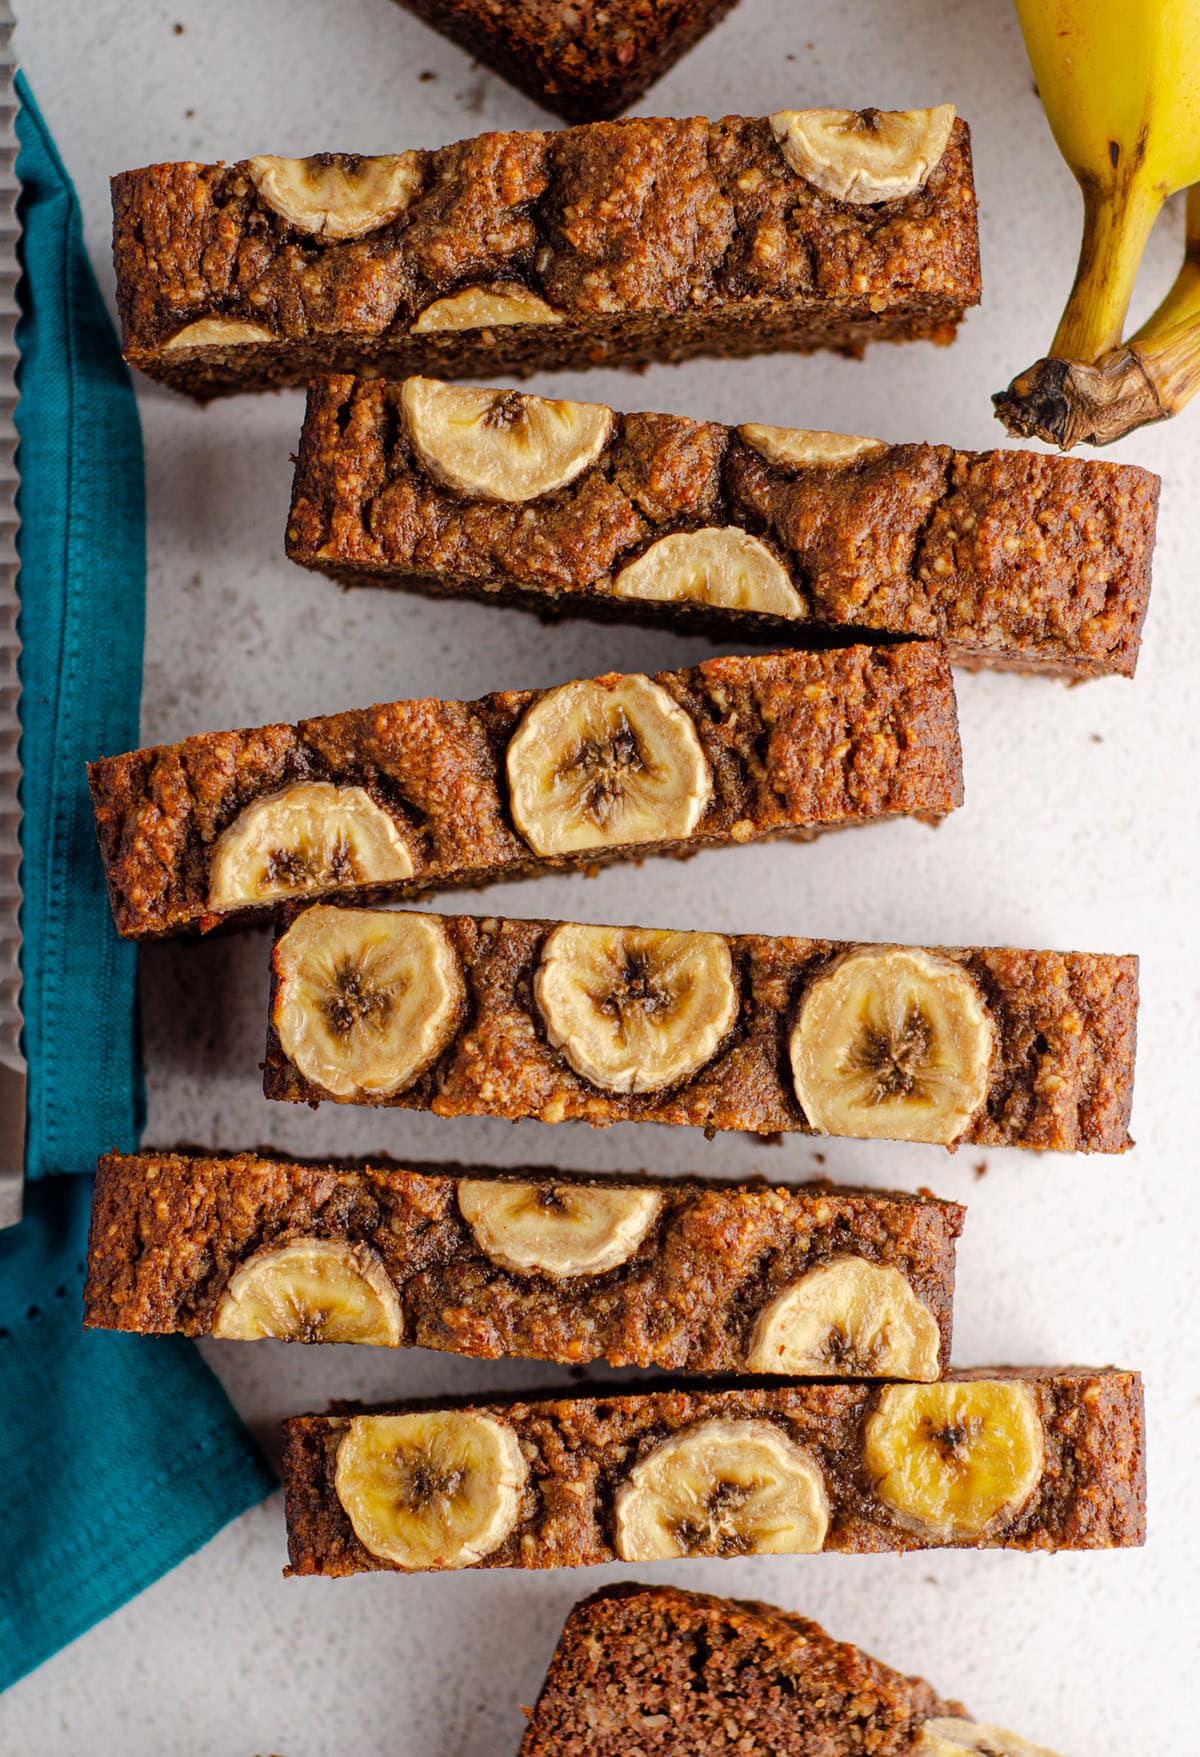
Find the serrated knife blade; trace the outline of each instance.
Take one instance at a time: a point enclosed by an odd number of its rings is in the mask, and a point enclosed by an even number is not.
[[[0,1228],[13,1224],[21,1218],[25,1166],[27,1070],[22,1047],[20,935],[20,757],[17,521],[16,344],[19,222],[17,216],[15,51],[13,14],[6,0],[0,0]]]

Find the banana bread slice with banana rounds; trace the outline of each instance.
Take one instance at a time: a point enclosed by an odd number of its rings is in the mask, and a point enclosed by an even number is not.
[[[639,118],[544,132],[494,132],[438,149],[368,158],[336,152],[295,160],[266,155],[232,164],[167,163],[123,173],[113,180],[114,254],[125,357],[147,374],[198,398],[306,381],[319,371],[360,371],[469,377],[825,347],[858,352],[871,339],[949,339],[980,292],[976,207],[968,128],[946,104],[920,112],[783,110],[764,118]]]
[[[296,1417],[285,1423],[284,1479],[291,1573],[340,1576],[381,1569],[412,1571],[476,1566],[542,1568],[750,1554],[881,1553],[948,1547],[1046,1551],[1137,1546],[1145,1536],[1142,1386],[1138,1375],[1114,1369],[979,1369],[930,1384],[873,1384],[822,1380],[671,1385],[627,1394],[421,1405]]]
[[[736,427],[415,378],[399,383],[337,376],[310,385],[287,532],[287,552],[296,562],[349,583],[463,594],[538,610],[660,622],[776,644],[905,636],[943,638],[954,662],[1083,676],[1134,673],[1149,592],[1159,481],[1135,466],[1007,450],[984,453],[750,424]]]
[[[943,1700],[925,1680],[900,1674],[849,1643],[834,1640],[818,1624],[768,1604],[727,1599],[666,1586],[612,1585],[576,1604],[568,1616],[520,1749],[519,1757],[627,1757],[632,1748],[656,1757],[875,1757],[1055,1757],[1052,1753],[998,1727],[970,1722],[961,1703]]]
[[[716,659],[678,672],[615,674],[537,691],[505,691],[470,702],[427,699],[386,704],[298,723],[211,734],[95,762],[88,773],[116,927],[129,938],[161,937],[270,914],[296,898],[334,896],[347,900],[404,897],[610,861],[781,837],[807,840],[820,830],[907,814],[936,819],[962,803],[961,756],[953,682],[946,653],[931,643]]]
[[[629,107],[731,9],[732,0],[588,0],[400,0],[403,5],[541,104],[576,123],[608,118]]]
[[[942,1143],[1113,1152],[1126,1150],[1133,1083],[1138,985],[1136,957],[1002,948],[930,948],[317,906],[302,911],[276,940],[264,1089],[269,1098],[316,1104],[324,1100],[516,1119],[655,1122],[772,1134],[785,1131]]]
[[[541,1168],[509,1174],[458,1169],[312,1165],[247,1154],[226,1158],[145,1152],[102,1157],[95,1184],[85,1294],[85,1324],[136,1332],[420,1346],[483,1358],[520,1357],[704,1372],[751,1372],[934,1380],[949,1361],[955,1250],[964,1210],[934,1197],[805,1185],[572,1174]]]

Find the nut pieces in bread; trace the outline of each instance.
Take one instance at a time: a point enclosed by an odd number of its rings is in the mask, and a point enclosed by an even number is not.
[[[507,748],[506,769],[512,815],[516,828],[538,855],[548,856],[683,839],[692,833],[709,806],[713,787],[711,770],[692,720],[663,687],[645,675],[635,673],[569,683],[546,693],[528,708]]]
[[[383,1096],[409,1087],[441,1053],[453,1036],[464,1003],[465,988],[456,953],[440,920],[423,914],[339,908],[318,904],[304,911],[277,942],[273,956],[277,984],[272,1018],[284,1053],[305,1078],[335,1098],[354,1099],[358,1094]]]
[[[360,786],[338,786],[328,782],[305,782],[257,799],[244,808],[215,842],[210,859],[208,906],[212,912],[224,912],[293,896],[313,895],[329,888],[404,881],[414,874],[412,853],[392,818]]]
[[[639,1562],[687,1556],[814,1553],[822,1550],[829,1524],[829,1507],[822,1472],[814,1457],[773,1424],[759,1419],[717,1419],[703,1422],[664,1441],[640,1459],[618,1491],[615,1503],[615,1547],[622,1560]]]
[[[534,982],[535,1000],[549,1040],[580,1077],[606,1090],[635,1093],[659,1091],[693,1075],[710,1060],[737,1019],[739,1003],[729,948],[721,936],[706,933],[618,928],[567,923],[555,927],[545,942]]]
[[[400,403],[403,422],[419,462],[434,481],[460,495],[483,500],[519,503],[533,500],[566,486],[596,461],[608,442],[614,419],[612,410],[600,405],[548,399],[517,392],[446,384],[430,378],[409,377],[402,387]]]
[[[805,990],[790,1037],[789,1052],[796,1095],[812,1130],[846,1137],[953,1143],[970,1124],[987,1097],[996,1034],[973,976],[955,960],[919,948],[880,946],[851,950],[815,977]]]
[[[822,1262],[786,1287],[759,1313],[746,1362],[749,1371],[813,1376],[838,1375],[936,1381],[940,1366],[940,1333],[936,1318],[899,1269],[850,1254]]]
[[[1032,1387],[1020,1381],[979,1379],[923,1385],[893,1385],[882,1391],[864,1433],[864,1465],[877,1496],[906,1527],[944,1543],[978,1539],[1011,1519],[1024,1507],[1041,1479],[1045,1462],[1044,1434]]]
[[[677,533],[662,537],[618,573],[612,583],[613,596],[661,602],[690,602],[797,619],[806,615],[806,608],[785,567],[763,541],[734,525]]]
[[[528,1470],[515,1432],[499,1421],[473,1411],[430,1411],[353,1417],[338,1447],[335,1484],[337,1497],[367,1552],[400,1568],[417,1570],[467,1568],[497,1550],[516,1525]]]
[[[661,1193],[650,1188],[606,1187],[594,1184],[515,1182],[503,1179],[462,1179],[458,1185],[458,1205],[479,1246],[491,1260],[518,1274],[540,1273],[555,1279],[599,1275],[619,1266],[635,1254],[653,1224],[661,1206]]]
[[[366,1245],[342,1240],[304,1236],[278,1241],[255,1252],[233,1274],[214,1315],[211,1332],[214,1337],[240,1340],[269,1338],[310,1343],[351,1343],[398,1347],[403,1339],[403,1318],[396,1290],[377,1254]]]
[[[825,109],[775,112],[768,120],[788,166],[825,194],[855,206],[906,198],[924,185],[944,154],[957,116],[954,105],[946,104],[930,109],[899,111]]]

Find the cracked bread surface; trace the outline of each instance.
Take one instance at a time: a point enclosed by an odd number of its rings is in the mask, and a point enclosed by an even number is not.
[[[788,167],[767,118],[640,118],[544,132],[491,133],[415,156],[420,186],[401,215],[366,236],[329,243],[300,232],[261,200],[248,164],[166,163],[122,173],[113,179],[114,256],[125,357],[143,371],[196,397],[305,381],[318,372],[369,368],[398,376],[420,371],[457,377],[684,359],[700,353],[744,355],[768,349],[861,348],[869,339],[952,338],[956,325],[979,296],[978,241],[968,128],[957,120],[944,153],[922,187],[899,199],[859,207],[826,194]],[[549,303],[560,322],[413,334],[413,323],[433,302],[467,288],[500,285],[521,289]],[[260,339],[195,347],[167,346],[193,323],[213,319],[256,326]]]
[[[665,1091],[629,1092],[601,1089],[576,1072],[549,1040],[534,1000],[534,981],[554,920],[439,915],[467,985],[464,1013],[445,1051],[408,1089],[381,1096],[336,1100],[426,1110],[445,1117],[475,1114],[605,1124],[638,1121],[760,1133],[811,1132],[788,1074],[788,1034],[805,990],[856,946],[851,942],[756,935],[725,935],[738,999],[737,1021],[718,1049],[696,1073]],[[937,955],[956,962],[973,979],[997,1034],[984,1104],[954,1144],[1118,1153],[1128,1149],[1136,1043],[1138,964],[1134,956],[987,947],[937,949]],[[272,1022],[264,1061],[264,1090],[269,1098],[314,1104],[333,1100],[287,1060]],[[276,970],[272,991],[272,1020],[279,983]]]
[[[216,914],[208,904],[214,845],[244,809],[293,785],[315,781],[363,788],[399,831],[413,859],[412,879],[362,890],[332,882],[303,894],[348,900],[419,896],[438,889],[592,865],[601,861],[775,837],[808,837],[822,829],[904,814],[940,817],[962,801],[961,755],[952,678],[945,652],[931,643],[714,659],[684,671],[659,673],[654,680],[688,716],[712,776],[712,797],[692,832],[680,841],[537,855],[512,822],[505,756],[527,710],[553,691],[502,691],[470,703],[429,699],[387,704],[297,723],[210,734],[98,761],[88,770],[98,834],[117,928],[127,938],[160,937],[274,913],[275,904]]]
[[[631,1583],[606,1587],[572,1607],[520,1746],[519,1757],[626,1757],[633,1744],[648,1757],[725,1757],[909,1757],[923,1721],[936,1716],[966,1714],[960,1702],[943,1700],[925,1680],[900,1674],[851,1644],[833,1639],[815,1622],[764,1603]]]
[[[339,1576],[395,1568],[362,1544],[336,1491],[338,1447],[355,1415],[456,1407],[487,1416],[517,1437],[528,1471],[516,1521],[505,1540],[474,1566],[540,1568],[595,1565],[620,1559],[614,1544],[614,1501],[631,1469],[664,1441],[709,1421],[766,1421],[816,1461],[823,1479],[830,1514],[823,1549],[850,1554],[891,1553],[933,1548],[996,1548],[1021,1551],[1092,1550],[1139,1546],[1145,1539],[1144,1413],[1140,1375],[1112,1368],[990,1368],[952,1374],[943,1383],[1019,1381],[1032,1397],[1045,1445],[1041,1471],[1027,1501],[976,1539],[946,1541],[910,1528],[876,1495],[863,1461],[866,1426],[890,1388],[857,1382],[809,1381],[653,1388],[620,1397],[581,1393],[556,1398],[399,1404],[383,1409],[297,1416],[285,1422],[284,1480],[291,1574]]]
[[[221,1299],[238,1267],[266,1246],[298,1236],[340,1240],[372,1249],[400,1295],[404,1343],[484,1358],[520,1357],[711,1372],[744,1367],[757,1317],[781,1289],[816,1267],[848,1254],[898,1270],[938,1323],[941,1362],[950,1358],[955,1243],[965,1211],[935,1198],[834,1187],[570,1174],[542,1167],[502,1174],[458,1168],[310,1165],[248,1153],[227,1157],[145,1152],[101,1158],[94,1192],[85,1301],[86,1325],[147,1333],[210,1334]],[[630,1258],[606,1273],[557,1279],[536,1271],[518,1272],[490,1258],[459,1208],[458,1187],[463,1176],[486,1179],[499,1188],[527,1181],[541,1188],[654,1189],[660,1202],[652,1227]]]
[[[549,109],[575,123],[610,118],[631,105],[733,7],[732,0],[596,0],[400,0],[403,5]]]
[[[889,444],[847,463],[794,465],[771,460],[735,427],[655,413],[618,413],[601,457],[567,485],[536,500],[536,526],[526,504],[474,500],[437,483],[422,464],[401,413],[402,383],[324,377],[310,385],[286,535],[291,559],[349,582],[468,594],[536,609],[680,624],[772,642],[806,642],[831,635],[941,638],[955,661],[1074,675],[1134,674],[1149,593],[1159,481],[1136,466],[1008,450],[974,453],[928,444]],[[614,593],[615,576],[662,538],[703,528],[740,529],[765,542],[786,569],[801,605],[795,618],[693,602],[654,602]]]

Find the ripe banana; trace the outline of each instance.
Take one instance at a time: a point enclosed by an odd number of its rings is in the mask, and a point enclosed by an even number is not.
[[[1200,199],[1192,186],[1200,181],[1200,0],[1015,0],[1042,102],[1058,145],[1085,197],[1083,239],[1075,282],[1048,357],[1039,360],[993,400],[1000,420],[1016,435],[1041,437],[1067,450],[1080,441],[1102,445],[1180,410],[1200,386]],[[1122,341],[1127,310],[1146,242],[1166,198],[1188,187],[1186,260],[1174,285],[1152,316],[1127,342]]]

